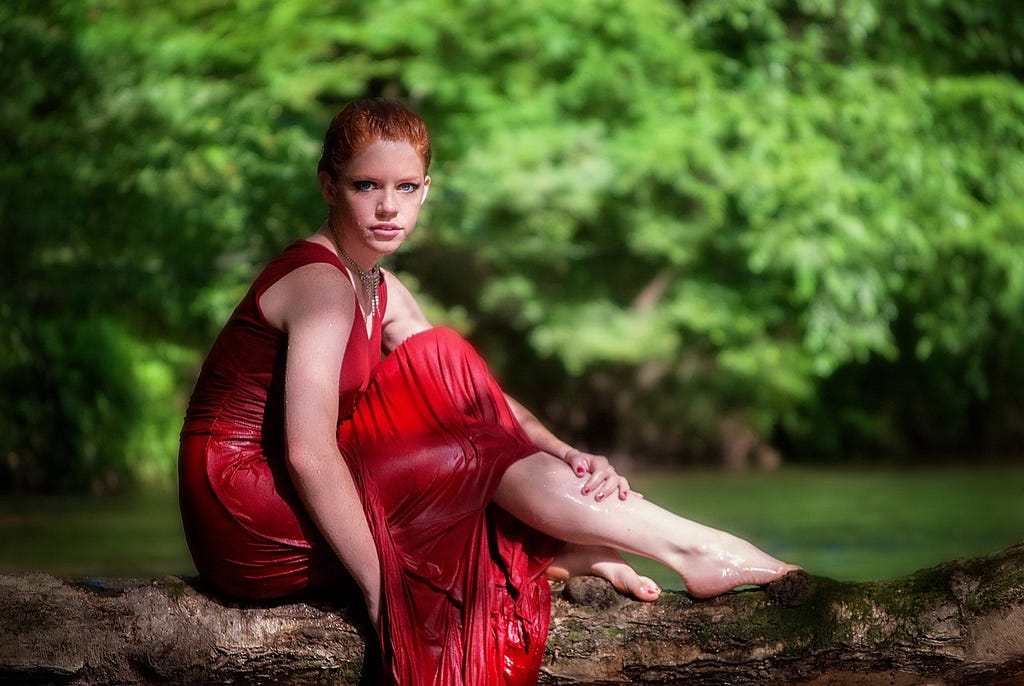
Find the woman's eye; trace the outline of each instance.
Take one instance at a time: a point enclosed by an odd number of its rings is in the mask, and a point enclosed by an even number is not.
[[[370,191],[373,187],[373,182],[366,180],[358,180],[352,182],[352,186],[354,190],[359,191]]]
[[[401,192],[410,193],[415,192],[419,187],[419,183],[409,182],[399,184],[398,188]]]

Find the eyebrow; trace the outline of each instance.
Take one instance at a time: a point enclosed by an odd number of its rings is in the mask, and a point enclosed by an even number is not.
[[[343,178],[354,181],[357,180],[364,180],[377,182],[381,182],[382,178],[373,174],[358,174],[346,173]],[[426,174],[402,177],[396,180],[396,183],[422,183],[423,179],[425,178]]]
[[[371,174],[346,174],[344,178],[348,182],[353,183],[357,181],[370,181],[384,186],[383,180],[378,176]],[[400,185],[403,183],[414,183],[418,185],[423,185],[426,174],[422,176],[410,176],[399,178],[394,180],[394,185]]]

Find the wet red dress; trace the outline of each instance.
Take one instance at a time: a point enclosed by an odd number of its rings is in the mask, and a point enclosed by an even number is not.
[[[537,678],[549,623],[549,588],[544,572],[555,543],[515,520],[489,502],[506,467],[536,450],[515,420],[500,389],[475,351],[456,333],[439,327],[414,335],[381,361],[381,315],[388,299],[381,284],[380,309],[369,335],[358,317],[351,332],[339,381],[339,447],[354,477],[381,559],[383,595],[382,649],[386,668],[397,685],[533,684]],[[284,459],[283,387],[286,335],[267,323],[258,307],[259,296],[282,276],[307,263],[326,262],[344,270],[334,253],[315,243],[298,240],[261,273],[224,328],[206,359],[186,414],[179,459],[180,504],[187,541],[198,571],[207,582],[228,594],[257,599],[281,597],[311,589],[349,587],[350,578],[304,510],[289,477]]]

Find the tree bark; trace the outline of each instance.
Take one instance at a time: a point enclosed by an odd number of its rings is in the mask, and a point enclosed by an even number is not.
[[[740,591],[713,600],[695,601],[682,593],[666,592],[658,602],[647,604],[626,600],[595,578],[555,585],[552,624],[540,684],[830,685],[1024,685],[1024,543],[984,558],[954,561],[890,581],[846,584],[797,572],[763,589]],[[235,603],[211,594],[194,581],[173,577],[157,580],[67,580],[37,574],[0,577],[0,683],[31,684],[377,684],[376,655],[365,651],[371,632],[362,611],[341,602],[314,599],[272,604]]]

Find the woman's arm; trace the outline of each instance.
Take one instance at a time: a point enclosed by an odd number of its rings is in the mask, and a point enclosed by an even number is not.
[[[587,453],[574,448],[557,437],[549,430],[524,406],[506,393],[505,396],[513,413],[529,438],[540,450],[561,459],[571,467],[578,477],[586,479],[581,488],[581,493],[586,496],[593,495],[597,501],[601,501],[613,492],[617,492],[619,499],[624,500],[630,495],[641,496],[631,490],[627,479],[619,475],[604,456]]]
[[[557,438],[528,410],[513,398],[505,394],[506,398],[516,418],[532,442],[542,451],[558,457],[567,463],[580,478],[587,478],[580,490],[585,495],[592,495],[598,500],[602,500],[613,492],[617,492],[620,499],[625,499],[631,493],[627,479],[618,475],[605,457],[582,452]],[[392,274],[385,272],[388,291],[388,303],[383,326],[385,351],[391,351],[407,338],[431,326],[419,307],[414,297],[402,283]]]
[[[424,315],[415,298],[405,286],[392,273],[383,271],[387,289],[387,305],[382,325],[383,345],[384,350],[389,353],[410,336],[430,328],[431,324]]]
[[[505,397],[516,418],[532,442],[542,451],[560,458],[564,461],[569,462],[570,453],[577,452],[572,446],[558,438],[549,430],[523,405],[506,393]]]
[[[315,524],[364,593],[371,619],[376,627],[380,619],[381,576],[379,557],[351,474],[337,446],[339,373],[355,315],[352,285],[338,270],[328,264],[312,264],[300,268],[284,277],[265,293],[260,304],[268,320],[288,334],[285,379],[285,429],[288,470],[298,493]]]

